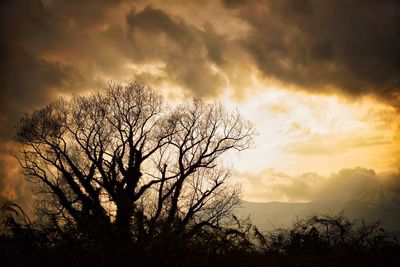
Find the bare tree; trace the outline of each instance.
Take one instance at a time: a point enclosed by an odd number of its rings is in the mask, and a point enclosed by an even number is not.
[[[238,113],[227,112],[221,104],[207,104],[197,99],[172,108],[164,104],[160,95],[146,85],[135,82],[127,85],[110,83],[105,93],[97,93],[86,96],[75,96],[69,100],[60,99],[22,118],[18,126],[17,140],[20,145],[18,158],[25,173],[36,185],[38,196],[45,200],[42,210],[60,225],[73,223],[85,231],[116,231],[125,238],[133,238],[139,242],[144,242],[162,233],[171,232],[180,235],[192,236],[205,227],[219,228],[223,219],[229,216],[238,199],[238,189],[227,186],[225,182],[229,175],[229,170],[223,167],[220,156],[232,149],[243,150],[252,146],[253,126]]]

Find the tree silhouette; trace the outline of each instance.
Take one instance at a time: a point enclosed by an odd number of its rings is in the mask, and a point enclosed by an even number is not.
[[[26,176],[34,183],[41,213],[59,228],[74,225],[81,231],[93,237],[103,236],[107,233],[140,243],[150,242],[161,235],[168,234],[190,238],[196,236],[203,228],[222,229],[223,224],[238,201],[239,188],[227,186],[225,182],[229,175],[229,170],[222,165],[221,156],[229,150],[243,150],[252,146],[253,126],[237,112],[229,113],[221,104],[208,104],[198,99],[171,108],[164,104],[160,95],[143,83],[134,82],[129,84],[110,83],[104,93],[96,93],[85,96],[73,96],[70,100],[60,99],[22,118],[19,123],[16,138],[20,146],[17,157]]]

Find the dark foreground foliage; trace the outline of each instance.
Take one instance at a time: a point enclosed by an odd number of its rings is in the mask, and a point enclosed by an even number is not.
[[[342,213],[336,216],[314,215],[296,222],[290,229],[279,229],[272,232],[262,233],[246,219],[242,221],[233,216],[231,226],[224,229],[205,229],[194,238],[187,239],[170,233],[160,233],[159,237],[150,243],[143,244],[133,241],[122,240],[110,233],[103,233],[101,238],[88,237],[77,229],[67,227],[57,228],[50,224],[32,223],[17,205],[9,203],[1,208],[2,226],[0,240],[0,255],[3,266],[398,266],[400,247],[396,237],[391,237],[377,224],[366,224],[362,221],[352,221]]]

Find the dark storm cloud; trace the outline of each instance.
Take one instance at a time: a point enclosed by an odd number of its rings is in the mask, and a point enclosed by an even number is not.
[[[168,78],[188,89],[198,95],[215,95],[223,84],[223,79],[221,75],[212,69],[211,64],[219,65],[224,62],[222,52],[224,40],[224,36],[220,35],[215,32],[210,24],[204,25],[204,29],[200,29],[186,23],[181,19],[172,17],[162,10],[150,7],[147,7],[143,10],[138,12],[134,10],[127,15],[127,22],[129,26],[129,36],[133,47],[131,54],[135,62],[161,62],[165,63],[165,70],[168,74]]]
[[[399,102],[400,73],[400,1],[384,0],[380,1],[370,0],[366,1],[362,0],[353,1],[341,0],[272,0],[260,1],[226,0],[225,5],[250,25],[252,29],[247,38],[242,40],[243,47],[251,53],[259,69],[266,75],[277,79],[285,83],[292,83],[300,87],[323,91],[323,88],[330,85],[338,88],[351,95],[374,94],[395,104]]]
[[[0,5],[0,84],[1,88],[0,109],[0,195],[16,202],[27,210],[31,208],[32,198],[30,187],[23,178],[19,171],[17,162],[11,155],[14,146],[13,144],[14,126],[23,113],[45,104],[52,100],[57,94],[71,92],[75,89],[71,86],[75,81],[84,79],[72,65],[56,60],[46,59],[46,54],[56,55],[60,47],[72,39],[71,26],[71,19],[72,13],[76,13],[82,5],[75,1],[75,11],[61,5],[61,1],[53,1],[47,7],[42,1],[28,0],[26,1],[2,1]],[[77,16],[86,24],[90,24],[98,13],[93,11],[92,15],[84,16]],[[74,3],[70,2],[72,8]]]
[[[37,1],[2,1],[0,8],[0,84],[1,88],[0,109],[0,195],[4,198],[11,199],[29,211],[32,196],[28,187],[18,170],[17,164],[11,155],[12,145],[12,137],[14,133],[14,126],[18,118],[26,111],[49,100],[51,87],[60,85],[66,76],[63,67],[59,64],[45,61],[37,56],[38,50],[44,43],[43,37],[49,26],[43,6]]]
[[[43,52],[54,46],[60,36],[57,32],[53,17],[44,7],[40,1],[6,1],[1,3],[0,15],[0,54],[1,58],[0,69],[1,95],[0,105],[1,125],[0,140],[8,140],[13,133],[12,129],[16,120],[22,113],[47,102],[53,97],[55,88],[62,89],[68,83],[67,79],[72,79],[75,75],[72,68],[60,62],[47,60],[42,57]]]
[[[0,118],[1,126],[0,140],[8,140],[12,135],[11,128],[21,114],[49,102],[58,94],[69,94],[98,84],[95,72],[109,72],[120,69],[114,55],[110,55],[107,51],[113,50],[106,46],[113,42],[106,43],[103,39],[118,37],[125,34],[112,24],[110,28],[115,30],[116,34],[112,35],[107,31],[102,33],[99,29],[104,24],[109,23],[110,12],[124,1],[98,0],[83,1],[73,0],[69,1],[59,0],[42,1],[38,0],[17,0],[15,1],[2,1],[0,5],[0,54],[1,58],[0,67],[1,96],[0,109]]]
[[[9,134],[13,134],[10,130],[13,126],[17,117],[21,116],[21,113],[31,107],[44,103],[51,98],[50,89],[54,86],[59,86],[68,75],[68,71],[62,66],[56,63],[47,62],[28,54],[22,50],[12,48],[8,49],[3,47],[1,52],[7,52],[2,58],[0,79],[2,84],[2,97],[0,101],[0,111],[2,115],[2,126],[0,138],[10,138]]]

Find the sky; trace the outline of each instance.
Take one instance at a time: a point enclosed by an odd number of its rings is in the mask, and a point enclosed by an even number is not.
[[[102,90],[108,81],[144,81],[161,93],[171,103],[198,96],[225,104],[228,108],[237,109],[254,124],[257,130],[254,148],[239,154],[231,153],[224,162],[233,169],[232,181],[242,184],[242,198],[253,201],[270,201],[303,202],[330,199],[349,199],[368,193],[371,189],[382,188],[393,194],[400,194],[400,2],[395,0],[226,0],[205,1],[99,0],[95,1],[61,0],[9,0],[0,2],[0,77],[1,87],[0,110],[0,199],[13,201],[28,206],[33,201],[29,183],[21,176],[17,161],[13,157],[15,125],[22,115],[42,106],[59,97]]]

